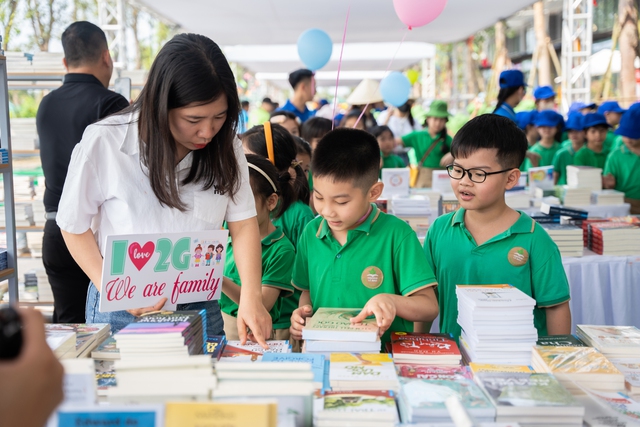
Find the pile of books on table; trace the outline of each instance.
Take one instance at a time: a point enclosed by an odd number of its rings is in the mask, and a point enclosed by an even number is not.
[[[609,391],[616,391],[624,389],[624,376],[602,353],[591,347],[574,347],[562,346],[546,347],[538,346],[533,349],[532,358],[532,365],[536,372],[544,372],[552,374],[569,390],[575,394],[581,394],[581,386],[590,389]]]
[[[556,193],[562,204],[566,206],[585,206],[591,204],[592,192],[591,188],[573,188],[565,185],[557,187]]]
[[[45,330],[46,341],[56,357],[59,359],[76,358],[76,334],[74,330],[57,330],[47,331]]]
[[[393,356],[394,363],[401,364],[433,365],[443,367],[459,367],[461,362],[461,355],[458,346],[450,334],[433,334],[406,332],[393,332],[391,336],[391,349]]]
[[[317,402],[318,407],[315,413],[313,426],[318,427],[332,427],[355,426],[378,427],[395,427],[399,421],[394,392],[379,390],[372,390],[368,391],[328,391]]]
[[[304,342],[303,353],[318,353],[327,355],[332,352],[375,353],[379,353],[381,348],[379,336],[379,330],[375,318],[367,318],[361,323],[352,324],[350,319],[360,314],[361,309],[339,308],[319,308],[311,318],[307,318],[302,333]]]
[[[462,329],[462,335],[460,341],[463,360],[467,362],[517,364],[515,365],[528,365],[531,358],[531,350],[537,339],[537,332],[533,323],[533,309],[535,305],[535,300],[516,288],[508,285],[466,286],[457,285],[456,290],[458,301],[458,323]]]
[[[602,169],[588,166],[581,166],[569,165],[567,168],[567,185],[571,188],[587,188],[593,190],[602,190]]]
[[[620,222],[595,222],[589,224],[590,232],[589,248],[594,252],[601,255],[612,255],[616,256],[640,254],[640,225],[632,223]]]
[[[507,191],[505,194],[505,203],[513,209],[526,209],[530,207],[531,203],[531,195],[528,191],[520,190],[518,191]]]
[[[49,343],[63,345],[63,348],[59,348],[53,353],[64,352],[59,358],[81,358],[88,357],[97,346],[109,337],[110,331],[110,324],[45,324],[45,334]],[[69,333],[74,335],[75,339],[73,349],[70,345],[71,339]]]
[[[550,224],[540,224],[542,226],[557,246],[562,256],[571,257],[578,257],[583,255],[583,229],[574,225]]]
[[[392,209],[394,215],[408,217],[425,216],[430,216],[431,212],[429,197],[425,195],[413,194],[411,195],[394,195],[392,199]]]
[[[593,191],[591,197],[591,203],[597,205],[616,205],[624,203],[624,193],[616,190],[610,189],[603,190]]]

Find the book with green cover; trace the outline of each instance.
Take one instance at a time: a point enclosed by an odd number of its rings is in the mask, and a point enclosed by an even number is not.
[[[548,336],[540,337],[539,338],[536,345],[541,346],[571,347],[588,347],[584,342],[574,335],[552,335]]]
[[[307,319],[302,334],[304,340],[348,341],[365,342],[374,342],[378,340],[379,330],[376,320],[373,316],[367,318],[361,323],[352,324],[351,319],[359,314],[362,309],[354,308],[319,308],[312,317]]]
[[[339,421],[357,420],[384,421],[396,422],[398,418],[394,394],[389,391],[372,391],[330,391],[325,393],[324,398],[324,404],[322,410],[316,414],[316,421],[332,420]]]

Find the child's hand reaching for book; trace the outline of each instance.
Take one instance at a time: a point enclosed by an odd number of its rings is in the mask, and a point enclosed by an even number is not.
[[[379,334],[382,335],[390,327],[396,316],[396,306],[392,295],[380,294],[371,298],[359,314],[355,317],[351,319],[351,323],[359,323],[363,321],[369,316],[374,315],[377,321],[377,325],[380,329]]]
[[[309,305],[305,305],[300,307],[293,311],[291,318],[290,334],[292,338],[298,340],[302,340],[302,331],[306,323],[306,318],[313,316],[313,308]]]

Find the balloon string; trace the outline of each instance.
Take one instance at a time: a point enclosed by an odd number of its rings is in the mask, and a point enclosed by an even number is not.
[[[383,79],[387,74],[398,53],[400,48],[404,41],[407,35],[410,28],[407,30],[405,30],[404,34],[396,50],[385,71]],[[353,126],[353,128],[357,128],[356,127],[366,111],[370,103],[368,101],[357,120]],[[378,82],[378,89],[379,87],[381,82]]]
[[[332,131],[335,125],[335,120],[337,101],[338,97],[337,96],[340,74],[343,52],[345,44],[347,30],[350,12],[350,4],[347,11],[347,13],[344,28],[341,48],[338,65],[337,71],[337,75],[335,89],[333,108],[332,117]]]

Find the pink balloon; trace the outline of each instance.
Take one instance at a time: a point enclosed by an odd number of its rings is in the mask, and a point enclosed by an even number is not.
[[[410,29],[422,26],[428,24],[439,16],[446,6],[447,0],[393,0],[394,8],[397,15],[402,22]]]

